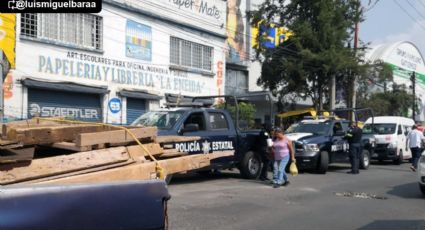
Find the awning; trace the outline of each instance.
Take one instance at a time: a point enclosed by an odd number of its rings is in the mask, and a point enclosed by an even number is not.
[[[151,100],[158,100],[162,99],[162,97],[157,95],[148,93],[143,91],[136,91],[122,90],[118,92],[119,95],[125,97],[135,98]]]
[[[61,83],[41,81],[30,79],[25,79],[20,82],[25,86],[31,88],[35,88],[42,89],[59,91],[80,92],[80,93],[101,94],[105,94],[109,93],[109,90],[105,87],[97,87],[81,85],[69,82],[63,82]]]

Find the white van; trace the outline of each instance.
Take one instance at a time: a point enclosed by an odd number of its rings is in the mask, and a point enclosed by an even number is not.
[[[403,117],[393,116],[379,116],[374,118],[373,132],[376,142],[376,146],[372,155],[372,159],[376,159],[380,161],[387,160],[393,160],[395,164],[401,164],[404,160],[409,159],[412,157],[408,143],[407,137],[412,127],[415,123],[413,119]],[[363,128],[367,133],[367,130],[371,130],[372,118],[369,118],[365,123]]]

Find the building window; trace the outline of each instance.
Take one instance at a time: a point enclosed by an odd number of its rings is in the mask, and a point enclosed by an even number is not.
[[[213,47],[211,47],[178,38],[174,37],[171,37],[170,44],[170,63],[179,66],[192,68],[202,70],[212,71],[212,67]]]
[[[58,44],[74,46],[79,48],[95,50],[103,50],[103,35],[102,37],[103,24],[102,17],[96,15],[86,14],[59,14],[23,13],[21,16],[21,37],[52,42]]]
[[[248,92],[248,76],[246,72],[242,71],[234,70],[230,69],[226,69],[225,88],[225,94],[228,95],[237,95],[244,94]]]

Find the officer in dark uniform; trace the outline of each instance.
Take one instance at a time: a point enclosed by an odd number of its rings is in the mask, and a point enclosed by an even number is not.
[[[272,161],[270,152],[270,148],[268,146],[267,139],[271,138],[271,133],[272,127],[270,123],[264,123],[263,126],[259,136],[259,150],[261,158],[262,163],[262,167],[260,175],[260,180],[265,181],[265,180],[269,180],[268,177],[268,170],[270,166],[271,161]]]
[[[356,122],[352,122],[350,126],[350,128],[345,136],[349,144],[349,155],[351,166],[351,171],[350,171],[346,173],[353,174],[358,174],[359,172],[359,165],[362,148],[361,143],[362,134],[362,130],[358,127]]]

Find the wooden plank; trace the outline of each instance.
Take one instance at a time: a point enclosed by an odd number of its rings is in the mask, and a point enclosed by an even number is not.
[[[156,164],[155,162],[150,162],[146,163],[138,163],[116,168],[80,175],[73,176],[64,178],[44,181],[37,184],[57,184],[88,183],[100,183],[118,181],[139,180],[154,179],[156,176],[155,168]],[[231,156],[235,153],[232,151],[218,151],[210,154],[197,154],[175,158],[164,160],[160,160],[159,164],[165,169],[167,174],[171,174],[193,170],[209,166],[211,160],[222,157]]]
[[[30,120],[13,121],[2,125],[2,136],[5,137],[6,137],[9,130],[16,128],[23,128],[27,127],[28,128],[32,126],[39,126],[44,125],[42,126],[53,125],[58,125],[59,123],[52,121],[39,120],[41,121],[39,122],[38,123],[36,119],[28,119]]]
[[[15,183],[21,181],[29,180],[61,174],[109,164],[117,163],[129,160],[130,158],[125,147],[115,147],[117,148],[112,148],[76,153],[68,155],[38,159],[34,160],[26,167],[13,167],[13,165],[0,165],[0,184],[6,184]]]
[[[92,148],[91,146],[76,146],[76,144],[71,142],[60,142],[56,143],[53,143],[51,146],[51,147],[61,149],[69,150],[79,152],[89,151],[93,149]]]
[[[187,155],[189,154],[186,152],[180,152],[174,149],[165,149],[163,154],[162,154],[157,157],[162,158],[168,158],[177,157]]]
[[[31,148],[24,148],[8,149],[4,149],[0,150],[0,162],[1,164],[8,163],[31,161],[34,157],[34,153],[35,149],[34,147],[29,147]]]
[[[200,140],[201,138],[202,137],[194,136],[159,136],[156,138],[156,142],[161,143],[165,143],[182,142],[186,142]]]
[[[99,144],[110,143],[114,143],[133,142],[135,141],[132,136],[128,134],[125,130],[115,130],[111,131],[107,131],[92,133],[83,133],[79,134],[76,140],[76,146],[86,146]],[[144,127],[140,128],[130,129],[130,130],[138,139],[155,137],[157,133],[157,127]]]
[[[10,145],[17,144],[17,143],[16,141],[6,140],[0,139],[0,145],[1,147]]]
[[[115,163],[87,169],[61,174],[53,176],[45,177],[33,180],[28,181],[24,181],[16,183],[12,183],[15,184],[32,184],[41,182],[46,181],[63,178],[79,175],[96,172],[114,168],[121,167],[135,163],[134,161],[129,159],[129,160],[122,162]]]
[[[80,133],[86,133],[102,131],[106,128],[98,125],[68,125],[66,126],[38,127],[22,128],[11,129],[7,135],[7,139],[19,142],[25,145],[42,144],[51,144],[57,142],[71,142],[75,140]]]
[[[131,146],[127,146],[127,150],[129,154],[135,161],[142,162],[146,160],[145,156],[146,157],[150,156],[149,155],[143,148],[138,145],[133,145]],[[164,151],[160,146],[158,143],[149,143],[147,144],[143,144],[144,147],[154,156],[156,156],[162,154]]]

